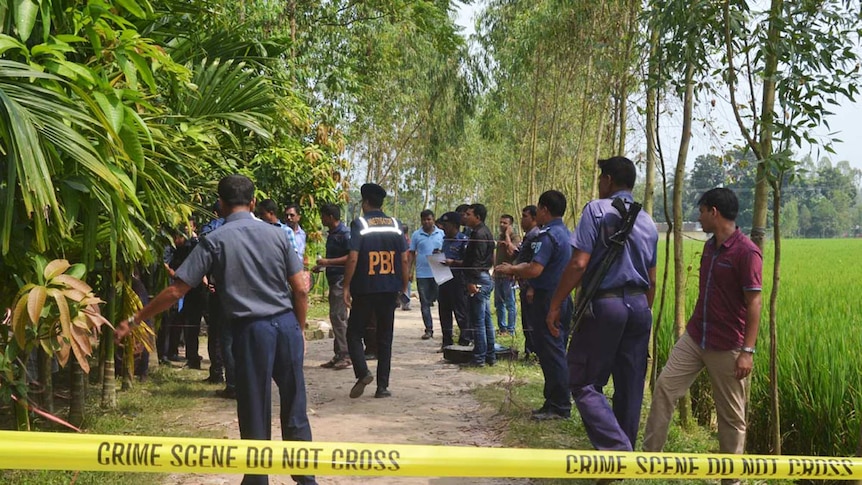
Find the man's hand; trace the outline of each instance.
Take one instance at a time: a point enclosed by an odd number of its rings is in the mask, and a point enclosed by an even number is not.
[[[127,320],[123,320],[116,325],[114,331],[114,339],[116,344],[120,344],[123,339],[131,333],[131,328]]]
[[[467,286],[467,291],[469,296],[472,296],[479,292],[479,289],[476,284],[470,283]]]
[[[735,375],[738,380],[741,380],[749,376],[753,368],[753,354],[746,352],[740,352],[739,356],[737,357],[736,362]]]
[[[546,324],[548,329],[552,336],[559,337],[560,333],[560,317],[559,319],[560,310],[559,305],[554,305],[552,304],[548,311],[546,319]]]
[[[316,273],[320,273],[324,269],[322,265],[318,264],[311,269],[311,272]]]
[[[494,273],[507,276],[511,276],[514,275],[513,266],[509,263],[502,263],[494,267]]]
[[[535,289],[531,286],[527,288],[525,295],[526,301],[528,304],[532,304],[534,299]]]
[[[343,290],[343,299],[345,304],[348,309],[350,309],[352,305],[352,299],[349,287],[345,285]]]

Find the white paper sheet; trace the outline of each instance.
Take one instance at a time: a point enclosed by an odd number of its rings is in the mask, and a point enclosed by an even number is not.
[[[432,271],[433,276],[437,284],[440,285],[454,278],[450,268],[442,262],[446,261],[445,254],[441,252],[432,254],[426,256]]]

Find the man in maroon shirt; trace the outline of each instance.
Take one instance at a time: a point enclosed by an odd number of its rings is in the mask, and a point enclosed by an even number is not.
[[[746,424],[745,412],[761,311],[762,251],[735,226],[739,205],[736,195],[727,188],[716,188],[705,193],[698,202],[702,229],[714,235],[705,244],[701,258],[699,296],[685,333],[675,345],[664,368],[658,378],[646,427],[643,447],[645,451],[661,451],[666,441],[669,423],[677,400],[683,396],[705,366],[709,374],[716,407],[720,452],[740,454],[744,452]]]

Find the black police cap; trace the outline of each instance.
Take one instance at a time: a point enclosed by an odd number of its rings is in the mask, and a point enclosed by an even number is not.
[[[444,223],[448,222],[457,225],[461,225],[461,217],[459,213],[455,212],[447,212],[438,218],[436,222],[440,223]]]
[[[366,183],[361,186],[360,191],[362,197],[367,198],[380,200],[382,201],[387,195],[385,190],[379,185],[372,183]]]

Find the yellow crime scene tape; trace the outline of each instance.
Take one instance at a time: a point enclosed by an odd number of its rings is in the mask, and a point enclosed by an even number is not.
[[[862,458],[612,452],[440,446],[239,440],[101,435],[0,431],[0,469],[20,469],[232,474],[410,476],[447,477],[571,478],[690,478],[817,479],[850,480],[862,479]]]

